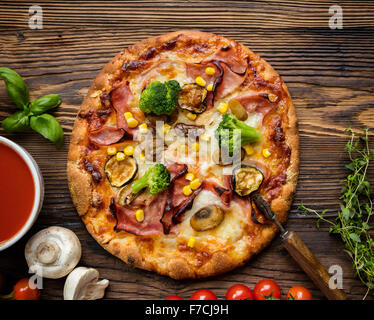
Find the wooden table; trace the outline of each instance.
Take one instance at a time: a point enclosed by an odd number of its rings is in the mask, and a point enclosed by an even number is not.
[[[16,278],[27,275],[27,268],[22,250],[28,238],[40,229],[54,225],[64,226],[76,232],[83,246],[83,254],[80,265],[96,267],[103,278],[111,280],[106,295],[106,299],[161,299],[174,293],[188,298],[196,288],[210,288],[222,299],[229,286],[235,283],[246,283],[251,287],[262,278],[274,278],[281,286],[284,295],[290,286],[303,285],[310,289],[315,299],[323,298],[319,291],[282,248],[278,238],[266,249],[245,266],[223,275],[203,280],[177,281],[145,271],[133,270],[101,248],[88,233],[76,213],[71,200],[66,179],[66,159],[72,127],[78,109],[92,81],[104,65],[121,49],[147,37],[186,28],[212,32],[235,39],[246,45],[262,56],[279,72],[290,89],[299,119],[301,158],[299,185],[287,226],[298,233],[326,267],[336,264],[343,268],[345,290],[352,299],[361,299],[365,292],[364,286],[354,278],[349,258],[343,251],[342,242],[328,234],[326,225],[317,230],[316,219],[300,215],[296,207],[303,201],[305,205],[319,210],[327,208],[336,214],[341,186],[340,181],[345,177],[347,158],[344,149],[347,138],[343,132],[350,122],[355,129],[367,126],[374,127],[374,3],[367,1],[338,1],[343,9],[343,29],[330,30],[329,25],[329,7],[336,1],[175,1],[145,1],[109,2],[37,1],[43,10],[43,30],[32,30],[28,28],[29,2],[2,1],[0,5],[0,65],[13,68],[23,76],[29,86],[32,99],[50,93],[59,93],[63,102],[54,113],[65,130],[64,148],[58,149],[35,133],[5,134],[0,128],[0,133],[23,146],[33,155],[40,167],[45,180],[45,202],[37,222],[29,233],[13,247],[0,253],[0,270]],[[64,279],[44,281],[43,299],[61,299]],[[0,121],[15,110],[0,82]],[[369,173],[369,179],[374,182],[374,165]]]

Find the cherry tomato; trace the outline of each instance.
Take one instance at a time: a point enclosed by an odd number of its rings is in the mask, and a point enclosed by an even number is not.
[[[287,294],[287,300],[312,300],[312,296],[309,290],[302,286],[295,286],[291,288],[290,288]]]
[[[255,286],[253,292],[255,300],[277,300],[281,298],[281,291],[279,286],[274,280],[268,279],[263,279],[258,282]]]
[[[242,284],[237,284],[232,286],[227,290],[226,297],[225,295],[226,300],[253,300],[253,295],[251,290],[246,285]]]
[[[164,300],[184,300],[182,297],[175,295],[171,296],[169,296]]]
[[[207,289],[201,289],[196,291],[191,295],[190,301],[191,300],[217,300],[217,298],[215,294],[211,291]]]
[[[40,291],[38,288],[32,289],[30,288],[29,283],[29,279],[27,278],[23,278],[16,283],[14,287],[14,296],[15,300],[39,300],[40,298]]]

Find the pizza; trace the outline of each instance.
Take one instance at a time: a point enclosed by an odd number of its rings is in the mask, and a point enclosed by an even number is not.
[[[268,245],[278,231],[274,223],[267,220],[253,200],[253,195],[260,195],[269,205],[281,223],[286,221],[297,182],[299,161],[297,119],[288,89],[278,74],[266,61],[243,45],[224,37],[204,32],[185,30],[150,38],[125,49],[106,65],[93,82],[78,112],[71,138],[67,168],[68,182],[73,202],[88,231],[102,247],[131,266],[151,271],[177,279],[206,277],[226,272],[244,264]]]

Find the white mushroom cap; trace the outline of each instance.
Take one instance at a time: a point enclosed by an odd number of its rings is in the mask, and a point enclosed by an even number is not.
[[[95,268],[78,267],[71,272],[67,278],[65,283],[64,290],[64,300],[94,300],[103,298],[105,291],[109,284],[109,280],[105,279],[98,281],[99,277],[99,273]]]
[[[63,277],[72,271],[78,263],[81,257],[81,245],[77,236],[70,229],[55,226],[44,229],[40,231],[30,238],[25,247],[25,257],[30,270],[42,277],[47,278],[55,279]]]

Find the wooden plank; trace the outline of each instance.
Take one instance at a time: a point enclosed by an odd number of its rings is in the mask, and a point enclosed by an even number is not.
[[[318,230],[314,219],[300,215],[296,208],[301,202],[315,209],[329,208],[332,214],[336,213],[342,180],[348,172],[343,168],[347,161],[344,149],[347,138],[343,133],[349,122],[356,128],[367,126],[374,127],[373,97],[374,87],[373,55],[374,49],[374,3],[370,1],[339,1],[344,11],[344,28],[340,30],[329,30],[328,25],[330,3],[322,1],[167,1],[96,1],[80,3],[71,1],[39,2],[44,11],[43,30],[28,30],[28,1],[2,1],[0,5],[0,65],[12,67],[23,76],[30,88],[31,99],[49,93],[60,93],[63,103],[54,113],[65,129],[64,147],[58,150],[35,133],[17,134],[6,134],[0,129],[1,134],[24,146],[35,158],[41,168],[46,184],[45,202],[38,221],[28,235],[13,247],[0,253],[0,269],[15,277],[26,276],[27,270],[23,255],[23,248],[28,238],[37,231],[51,225],[64,225],[77,233],[83,245],[82,265],[97,267],[102,276],[111,279],[106,298],[125,299],[161,299],[171,294],[178,294],[186,298],[197,288],[211,288],[223,299],[226,289],[232,284],[242,282],[253,286],[258,280],[268,277],[277,279],[285,294],[287,288],[300,283],[309,288],[315,298],[322,298],[321,294],[281,247],[279,239],[245,266],[224,275],[202,280],[177,281],[151,273],[132,269],[103,250],[88,234],[73,207],[67,186],[65,170],[69,139],[77,110],[91,82],[106,62],[123,48],[145,38],[175,30],[190,28],[217,33],[240,41],[269,61],[282,76],[290,89],[299,118],[301,157],[299,184],[287,227],[297,232],[326,267],[335,264],[342,266],[344,273],[344,288],[351,299],[360,299],[366,291],[353,275],[350,262],[339,240],[329,235],[325,226]],[[61,299],[64,280],[45,280],[43,298]],[[0,120],[15,111],[0,82]],[[373,182],[374,170],[372,166],[368,176]]]

